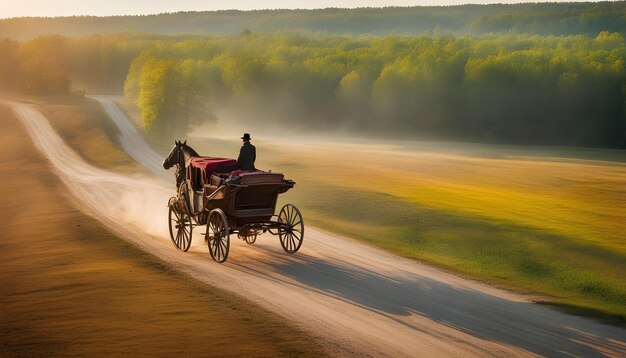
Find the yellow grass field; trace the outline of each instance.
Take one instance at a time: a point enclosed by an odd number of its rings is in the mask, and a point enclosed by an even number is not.
[[[397,151],[350,149],[339,150],[333,147],[304,150],[292,155],[291,160],[299,160],[305,163],[318,163],[323,160],[330,170],[340,175],[323,175],[318,178],[322,184],[387,194],[434,209],[465,214],[530,227],[564,235],[626,254],[626,163],[616,163],[597,161],[560,161],[556,158],[540,159],[525,157],[490,159],[467,156],[430,153],[401,153]]]

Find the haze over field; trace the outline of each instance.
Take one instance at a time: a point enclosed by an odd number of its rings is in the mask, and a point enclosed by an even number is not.
[[[624,2],[600,2],[596,3],[534,3],[511,5],[502,4],[488,5],[470,5],[434,7],[400,7],[341,9],[334,8],[305,10],[292,9],[243,11],[239,10],[170,13],[140,16],[77,16],[50,18],[20,18],[0,19],[0,38],[5,37],[21,40],[32,39],[42,35],[57,34],[67,36],[129,32],[176,35],[191,34],[203,36],[212,35],[236,35],[247,29],[254,32],[273,33],[301,31],[328,34],[377,35],[394,34],[417,35],[423,34],[439,36],[449,34],[453,35],[497,33],[528,33],[546,35],[566,35],[581,34],[596,35],[601,31],[622,32],[626,29],[623,16]]]
[[[492,0],[395,0],[391,1],[379,0],[306,0],[297,2],[284,0],[247,1],[237,0],[226,2],[209,2],[201,0],[181,0],[174,2],[167,0],[143,0],[130,2],[118,0],[92,0],[88,2],[77,0],[64,0],[51,2],[38,0],[26,0],[18,2],[7,2],[0,7],[0,18],[32,16],[63,16],[86,15],[102,16],[121,15],[138,15],[155,14],[168,12],[191,11],[226,10],[235,9],[244,10],[283,9],[355,8],[371,7],[434,6],[444,6],[468,4],[488,4],[496,2]],[[496,3],[509,4],[530,2],[526,0],[501,0]],[[550,1],[553,2],[568,2],[564,0]]]

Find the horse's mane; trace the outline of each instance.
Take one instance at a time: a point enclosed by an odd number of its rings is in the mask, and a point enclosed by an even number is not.
[[[187,151],[190,156],[194,157],[198,157],[200,156],[194,149],[189,146],[185,144],[183,146]]]

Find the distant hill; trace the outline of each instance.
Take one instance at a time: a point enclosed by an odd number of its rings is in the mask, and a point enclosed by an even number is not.
[[[0,38],[23,40],[49,34],[56,34],[68,36],[130,32],[169,34],[226,35],[241,33],[245,29],[257,32],[307,31],[331,34],[422,34],[426,33],[441,34],[527,33],[546,35],[594,34],[605,31],[626,33],[626,1],[592,3],[539,3],[515,4],[470,5],[439,7],[397,7],[349,9],[283,10],[183,12],[138,16],[114,16],[106,17],[82,16],[47,18],[13,18],[0,20]]]

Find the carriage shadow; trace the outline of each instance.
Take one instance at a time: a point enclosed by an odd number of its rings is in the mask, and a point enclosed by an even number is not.
[[[282,275],[292,279],[308,289],[339,299],[385,316],[415,330],[423,330],[408,316],[420,315],[444,325],[481,339],[513,345],[541,355],[553,356],[570,355],[603,356],[597,349],[603,349],[618,355],[626,354],[626,331],[614,327],[606,326],[578,317],[567,315],[546,307],[522,302],[516,302],[467,288],[457,287],[419,275],[407,272],[394,276],[388,276],[341,261],[321,259],[303,254],[280,258],[274,253],[271,260],[264,263]]]

